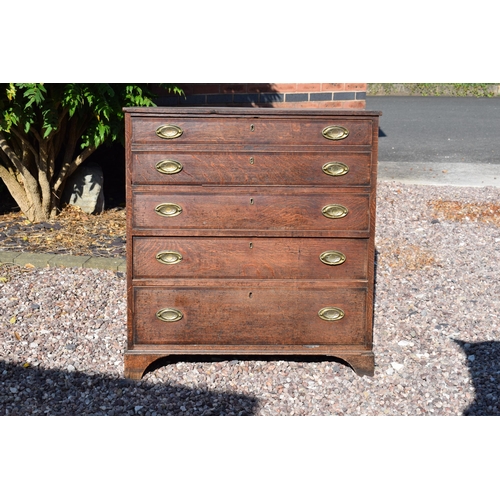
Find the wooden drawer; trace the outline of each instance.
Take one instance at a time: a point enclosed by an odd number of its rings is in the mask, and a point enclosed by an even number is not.
[[[316,279],[367,280],[367,262],[372,261],[367,256],[368,239],[298,238],[185,238],[133,237],[133,278],[185,278],[194,277],[198,279],[215,278],[282,279]]]
[[[368,186],[370,182],[371,153],[331,152],[327,151],[313,152],[294,151],[288,152],[229,152],[217,151],[211,152],[203,151],[186,153],[173,148],[167,152],[137,152],[133,154],[134,169],[131,175],[132,183],[136,185],[143,184],[175,184],[194,185],[198,184],[213,185],[310,185],[339,186]]]
[[[198,144],[222,144],[226,146],[235,145],[239,148],[246,144],[257,145],[306,145],[311,146],[320,145],[334,148],[340,146],[368,146],[372,144],[372,121],[365,119],[350,119],[345,117],[318,117],[314,119],[305,119],[298,116],[289,119],[252,116],[236,117],[224,116],[187,117],[174,115],[162,117],[144,117],[135,119],[132,124],[133,149],[146,144],[169,147],[187,144],[191,146]],[[165,138],[160,136],[162,130]],[[333,131],[328,134],[328,128]],[[334,139],[328,139],[329,134]]]
[[[257,230],[261,231],[280,230],[369,231],[369,193],[341,192],[318,188],[275,188],[265,187],[255,188],[187,187],[171,186],[168,190],[146,191],[134,190],[132,197],[133,207],[132,222],[135,229],[234,230]],[[330,214],[336,219],[325,216],[323,212]],[[158,215],[159,210],[169,216]]]
[[[162,345],[168,344],[259,345],[355,344],[360,345],[366,343],[366,317],[367,295],[366,288],[344,288],[291,285],[278,287],[263,286],[262,282],[250,282],[237,286],[232,282],[195,287],[137,287],[133,288],[134,306],[134,343]],[[341,319],[331,321],[320,318],[319,312],[325,308],[337,308],[342,310],[344,315]],[[162,321],[157,316],[160,310],[163,317],[174,321]],[[330,317],[336,317],[333,310]]]

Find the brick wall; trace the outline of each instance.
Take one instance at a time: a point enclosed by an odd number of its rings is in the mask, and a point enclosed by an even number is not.
[[[180,97],[169,94],[155,86],[152,87],[159,96],[156,103],[161,106],[231,106],[305,108],[365,109],[367,83],[329,83],[307,84],[303,83],[281,84],[268,83],[264,84],[238,84],[208,83],[184,84],[176,84],[185,91],[185,96]]]

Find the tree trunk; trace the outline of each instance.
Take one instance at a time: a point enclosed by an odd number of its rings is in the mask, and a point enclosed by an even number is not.
[[[48,220],[50,214],[43,210],[39,199],[38,203],[34,203],[29,199],[26,191],[22,185],[17,180],[14,175],[1,165],[0,166],[0,177],[4,182],[12,197],[19,207],[21,211],[27,218],[30,222],[42,222]]]
[[[7,158],[9,162],[6,167],[0,164],[0,175],[9,191],[21,210],[31,222],[40,222],[48,220],[50,216],[50,211],[42,202],[42,194],[38,180],[32,174],[22,161],[10,146],[2,132],[0,132],[0,147],[3,153],[3,156]],[[9,168],[9,163],[13,167]]]
[[[79,138],[85,129],[87,123],[79,124],[75,119],[70,126],[64,141],[55,134],[44,138],[35,130],[31,130],[35,141],[31,142],[22,130],[12,130],[13,135],[9,141],[0,130],[0,175],[9,191],[23,213],[32,222],[41,222],[46,221],[56,216],[60,207],[63,190],[68,177],[96,150],[96,146],[89,146],[84,149],[74,158],[75,152]],[[63,162],[59,171],[55,172],[55,160],[60,147],[64,147]],[[58,142],[54,143],[56,137]]]

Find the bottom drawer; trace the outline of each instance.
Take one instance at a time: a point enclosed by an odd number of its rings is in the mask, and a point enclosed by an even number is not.
[[[179,344],[244,345],[362,345],[372,340],[367,337],[367,289],[363,287],[349,288],[320,285],[292,284],[277,286],[255,282],[236,287],[231,283],[202,287],[191,286],[173,287],[135,287],[133,291],[134,309],[133,318],[134,344],[152,344],[156,345]]]

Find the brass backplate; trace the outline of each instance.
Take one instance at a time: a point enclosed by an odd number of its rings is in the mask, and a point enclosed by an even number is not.
[[[179,173],[183,168],[181,163],[174,160],[162,160],[156,163],[155,167],[157,171],[163,174],[171,175]]]
[[[336,141],[344,139],[349,135],[349,130],[344,127],[336,125],[325,127],[322,131],[322,135],[327,139]]]
[[[156,255],[156,258],[159,262],[163,264],[170,265],[176,264],[182,261],[183,257],[180,253],[175,251],[169,250],[165,250],[160,252]]]
[[[340,251],[330,250],[331,251],[326,251],[321,254],[319,258],[323,263],[327,265],[334,266],[340,265],[344,263],[347,257]]]
[[[156,130],[156,135],[164,139],[174,139],[180,137],[183,133],[182,129],[176,125],[170,124],[166,124],[159,126]]]
[[[173,203],[162,203],[155,207],[155,212],[159,215],[165,217],[172,217],[177,216],[182,212],[182,208],[180,205]]]
[[[184,317],[183,316],[182,312],[176,309],[172,308],[165,308],[160,310],[156,313],[156,317],[160,320],[166,322],[175,322],[180,320]]]
[[[344,206],[337,204],[332,204],[326,206],[322,208],[322,213],[325,217],[333,219],[337,219],[345,217],[348,213],[348,209]]]
[[[349,167],[345,164],[341,162],[329,162],[325,164],[324,164],[322,168],[323,172],[328,175],[336,177],[337,176],[341,176],[346,175],[349,171]]]
[[[318,313],[319,317],[323,320],[328,321],[336,321],[341,320],[344,316],[345,314],[343,310],[339,308],[335,307],[326,307],[321,309]]]

